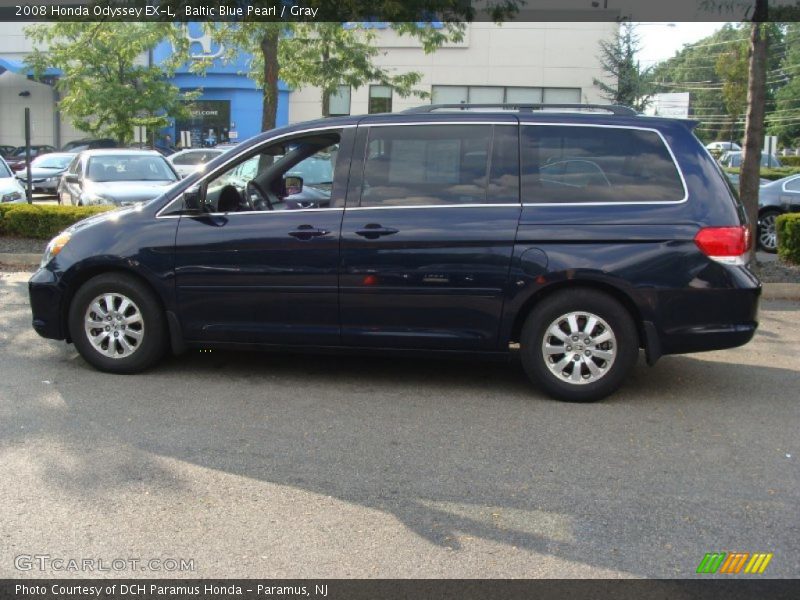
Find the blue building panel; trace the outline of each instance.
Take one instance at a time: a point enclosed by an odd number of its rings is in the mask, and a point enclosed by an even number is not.
[[[229,62],[222,59],[222,49],[204,34],[199,23],[189,23],[188,34],[192,40],[190,51],[195,56],[217,57],[203,75],[192,73],[188,64],[178,70],[169,80],[183,91],[200,91],[198,106],[216,106],[214,110],[196,110],[190,124],[177,124],[162,133],[172,135],[174,140],[180,141],[179,126],[190,127],[193,132],[193,143],[207,145],[225,141],[243,141],[261,132],[262,100],[262,91],[247,75],[251,59],[250,55],[241,52],[235,60]],[[276,122],[278,127],[288,124],[289,88],[280,81]],[[173,50],[170,43],[162,42],[153,51],[154,64],[161,64],[170,57]],[[221,123],[221,115],[229,115],[229,123]]]

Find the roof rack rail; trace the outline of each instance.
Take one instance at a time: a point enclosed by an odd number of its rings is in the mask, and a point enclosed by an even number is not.
[[[462,103],[460,104],[432,104],[408,109],[402,112],[409,113],[430,113],[440,110],[498,109],[505,110],[516,110],[520,112],[531,112],[535,110],[558,109],[567,109],[571,111],[601,110],[611,113],[616,116],[635,116],[639,113],[629,107],[620,105],[613,105],[562,103],[556,104],[534,103],[492,103],[484,104]]]

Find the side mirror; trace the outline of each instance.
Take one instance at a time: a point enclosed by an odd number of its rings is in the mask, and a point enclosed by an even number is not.
[[[288,176],[283,179],[283,197],[301,193],[303,189],[303,178],[298,176]]]
[[[69,173],[64,175],[64,179],[65,183],[75,184],[76,185],[80,185],[80,179],[78,175],[76,174],[69,174]]]
[[[199,186],[195,186],[190,188],[183,193],[183,201],[185,210],[193,212],[201,212],[201,194]]]

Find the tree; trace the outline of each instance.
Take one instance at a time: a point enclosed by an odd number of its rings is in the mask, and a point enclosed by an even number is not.
[[[745,125],[744,151],[740,173],[740,196],[748,216],[751,233],[751,239],[755,239],[758,220],[758,204],[760,176],[760,166],[764,133],[764,121],[766,106],[766,81],[769,34],[765,23],[768,18],[768,0],[755,0],[751,28],[749,62],[749,77],[747,97],[747,113]]]
[[[279,78],[297,89],[307,86],[316,86],[322,89],[323,115],[329,115],[329,95],[335,92],[340,84],[357,88],[371,82],[389,85],[402,97],[413,95],[425,96],[425,92],[414,88],[422,78],[418,72],[394,73],[376,64],[380,51],[374,43],[376,35],[360,26],[346,27],[341,23],[327,22],[298,22],[278,23],[251,21],[234,23],[208,23],[207,27],[210,34],[216,41],[225,45],[227,58],[232,59],[240,50],[253,56],[248,74],[263,90],[262,131],[275,128],[276,122]],[[430,53],[449,40],[462,40],[464,25],[459,23],[446,24],[441,31],[412,23],[392,23],[392,27],[398,34],[413,36],[420,40],[425,51]],[[195,68],[201,70],[209,65],[200,61]]]
[[[195,93],[183,93],[166,79],[188,54],[188,44],[178,27],[170,23],[106,22],[60,22],[52,24],[36,24],[25,29],[26,35],[37,45],[46,44],[46,49],[36,48],[25,61],[38,78],[47,67],[58,68],[62,72],[55,85],[61,96],[59,107],[62,113],[71,119],[76,128],[94,136],[114,137],[121,145],[132,141],[134,126],[145,126],[152,131],[168,125],[169,118],[186,115],[186,101],[196,97]],[[170,61],[157,66],[142,63],[141,58],[167,38],[175,49]]]
[[[621,23],[615,36],[611,41],[604,40],[600,42],[600,61],[602,68],[613,83],[607,83],[597,79],[593,80],[594,85],[600,89],[603,97],[615,104],[629,106],[640,112],[650,103],[651,89],[650,81],[651,69],[641,67],[636,57],[639,47],[639,39],[636,33],[634,25],[630,23]]]
[[[374,60],[382,53],[375,43],[377,36],[374,32],[357,25],[345,27],[338,23],[297,23],[292,30],[292,34],[283,40],[279,48],[279,63],[285,65],[281,70],[281,78],[290,86],[298,89],[309,85],[321,88],[323,116],[330,116],[330,96],[337,91],[340,85],[346,85],[356,89],[371,82],[391,86],[394,92],[403,97],[414,95],[426,98],[428,93],[415,88],[423,76],[417,72],[395,74],[376,65]],[[403,24],[396,24],[395,31],[415,36],[421,40],[425,51],[432,51],[447,39],[460,40],[463,35],[463,25],[454,26],[450,35],[440,38],[431,35],[431,31],[438,33],[430,27],[413,25],[415,29],[405,28]]]

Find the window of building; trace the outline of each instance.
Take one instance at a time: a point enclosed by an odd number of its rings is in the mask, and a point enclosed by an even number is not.
[[[337,91],[329,94],[329,112],[330,116],[345,116],[350,115],[351,107],[351,87],[347,85],[339,85]]]
[[[624,128],[571,126],[523,126],[521,137],[522,173],[522,200],[527,203],[642,202],[671,202],[683,200],[686,192],[674,161],[661,137],[654,131]]]
[[[394,206],[517,202],[518,150],[516,127],[483,125],[457,126],[451,125],[423,126],[374,127],[370,129],[361,195],[361,206]],[[491,183],[487,194],[487,178]],[[490,168],[490,154],[493,162]]]
[[[370,114],[387,112],[392,112],[392,89],[390,86],[382,85],[370,85],[369,92],[369,100],[368,111]]]
[[[431,94],[432,104],[449,104],[470,103],[474,104],[529,103],[533,104],[542,103],[581,103],[581,88],[506,87],[492,86],[465,86],[433,85]]]
[[[576,104],[581,102],[581,90],[578,88],[543,88],[543,102],[546,104],[550,104],[569,103]]]

